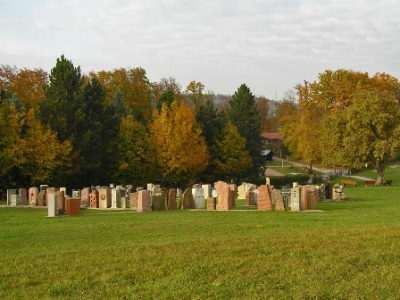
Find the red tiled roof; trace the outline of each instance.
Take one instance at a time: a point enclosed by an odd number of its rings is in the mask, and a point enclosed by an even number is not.
[[[275,133],[265,132],[261,134],[262,137],[266,139],[272,140],[276,139],[278,140],[282,140],[283,138],[281,134],[279,133]]]

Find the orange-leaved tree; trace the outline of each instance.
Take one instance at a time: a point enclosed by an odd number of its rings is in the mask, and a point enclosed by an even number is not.
[[[191,108],[186,105],[183,101],[175,100],[169,108],[164,102],[160,112],[154,109],[153,120],[150,126],[150,139],[155,152],[155,159],[157,167],[157,172],[166,185],[178,185],[182,186],[196,179],[196,176],[206,168],[208,163],[209,157],[204,139],[199,128],[196,124],[194,114]]]

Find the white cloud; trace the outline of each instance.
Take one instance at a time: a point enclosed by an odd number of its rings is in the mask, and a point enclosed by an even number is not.
[[[163,77],[174,76],[184,88],[191,80],[201,81],[210,89],[217,93],[233,93],[241,83],[246,82],[254,93],[274,98],[277,90],[279,98],[288,89],[305,79],[312,80],[321,72],[327,69],[349,68],[359,71],[384,72],[400,77],[399,42],[400,21],[398,17],[400,9],[395,0],[372,1],[364,0],[349,1],[307,0],[234,1],[222,0],[187,1],[183,0],[116,1],[107,0],[71,1],[39,0],[35,1],[5,1],[0,12],[0,23],[6,46],[0,47],[0,63],[32,68],[41,67],[48,71],[54,66],[56,58],[63,53],[84,71],[142,66],[147,70],[150,80],[156,81]]]

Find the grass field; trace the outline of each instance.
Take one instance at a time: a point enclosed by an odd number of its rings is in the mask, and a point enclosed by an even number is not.
[[[354,200],[347,201],[319,203],[315,208],[324,212],[243,212],[171,211],[146,213],[82,210],[82,215],[77,217],[46,218],[47,210],[0,207],[0,299],[42,299],[57,298],[80,299],[315,299],[398,299],[400,292],[400,186],[346,188],[346,195]]]

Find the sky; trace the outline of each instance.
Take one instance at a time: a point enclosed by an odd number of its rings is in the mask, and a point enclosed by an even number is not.
[[[264,96],[273,100],[280,100],[287,91],[305,80],[313,81],[326,70],[349,69],[372,74],[385,72],[400,79],[400,0],[172,0],[67,0],[54,1],[46,0],[0,0],[0,64],[32,69],[41,68],[49,73],[62,53],[76,66],[80,66],[83,73],[120,68],[144,67],[150,81],[155,82],[163,78],[174,77],[184,90],[192,80],[203,82],[206,90],[218,94],[233,94],[244,82],[256,96]]]

